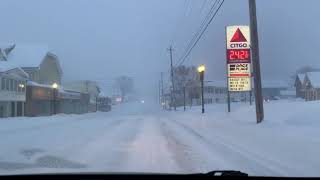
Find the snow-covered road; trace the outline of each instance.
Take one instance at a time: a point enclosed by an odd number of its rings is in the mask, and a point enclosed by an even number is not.
[[[308,141],[294,137],[291,133],[279,128],[264,128],[272,125],[273,123],[258,127],[253,123],[239,122],[228,122],[228,115],[216,110],[216,117],[211,115],[205,116],[201,115],[197,112],[166,112],[141,104],[132,104],[125,107],[116,107],[112,112],[104,113],[92,113],[81,115],[60,115],[49,117],[23,118],[11,118],[0,120],[0,134],[1,138],[0,145],[0,174],[25,173],[63,172],[147,172],[180,173],[206,172],[212,170],[240,170],[255,175],[295,176],[314,175],[320,175],[317,170],[320,166],[319,158],[315,160],[311,157],[318,154],[319,141],[313,138]],[[280,131],[285,139],[278,138]],[[222,121],[215,118],[226,118]],[[307,147],[299,153],[303,148],[301,146]]]

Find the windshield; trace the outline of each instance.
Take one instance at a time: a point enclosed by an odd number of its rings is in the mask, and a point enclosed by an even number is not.
[[[320,76],[319,58],[310,56],[320,50],[319,41],[320,24],[316,21],[320,14],[318,8],[320,2],[316,0],[301,1],[295,0],[137,0],[0,0],[0,15],[1,19],[0,38],[0,168],[0,175],[9,174],[71,173],[83,172],[104,173],[204,173],[217,170],[234,170],[257,176],[320,176],[319,140]]]

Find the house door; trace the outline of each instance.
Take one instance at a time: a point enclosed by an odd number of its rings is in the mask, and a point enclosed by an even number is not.
[[[5,108],[2,104],[0,107],[0,117],[5,117],[4,112],[5,112]]]
[[[24,102],[17,102],[17,116],[22,116],[22,103]]]
[[[11,102],[11,117],[15,117],[15,102]]]

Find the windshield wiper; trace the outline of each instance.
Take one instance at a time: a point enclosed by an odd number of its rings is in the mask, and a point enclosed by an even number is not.
[[[240,171],[228,170],[223,170],[221,171],[211,171],[207,173],[205,173],[205,175],[214,176],[247,176],[249,175]]]

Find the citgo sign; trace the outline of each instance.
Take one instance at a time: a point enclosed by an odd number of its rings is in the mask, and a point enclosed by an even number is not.
[[[237,92],[242,91],[251,91],[251,67],[250,36],[250,31],[249,26],[227,26],[226,30],[227,40],[226,56],[227,62],[228,86],[228,90]]]

